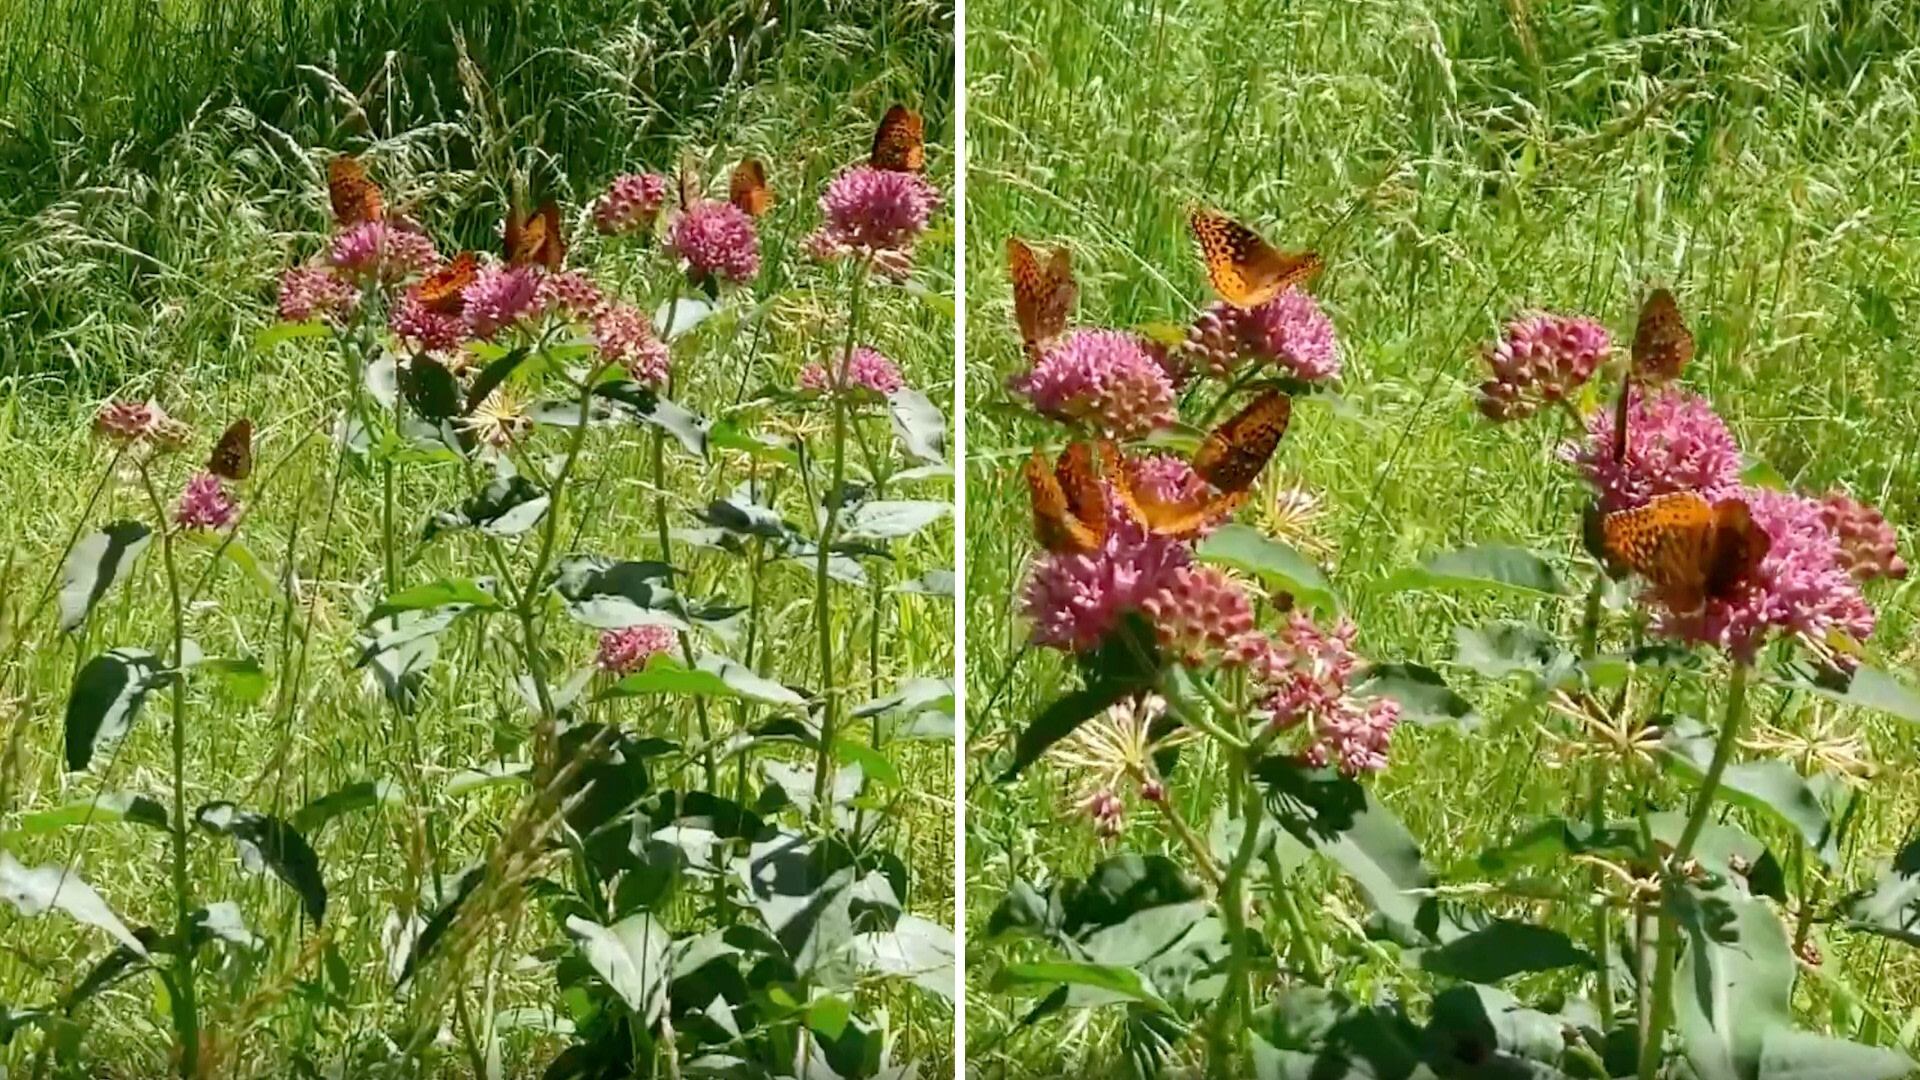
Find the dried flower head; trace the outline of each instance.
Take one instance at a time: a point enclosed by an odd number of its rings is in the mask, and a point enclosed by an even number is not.
[[[1570,399],[1606,361],[1611,351],[1611,336],[1604,326],[1590,318],[1549,313],[1531,313],[1506,323],[1501,337],[1482,346],[1482,355],[1490,370],[1490,377],[1480,388],[1479,410],[1491,420],[1500,421],[1525,418],[1547,404]]]
[[[1073,804],[1092,815],[1098,828],[1105,821],[1116,829],[1124,819],[1124,802],[1117,794],[1137,785],[1143,799],[1152,803],[1165,799],[1165,783],[1154,762],[1155,753],[1193,741],[1197,736],[1191,727],[1173,726],[1156,737],[1155,728],[1166,712],[1166,702],[1159,695],[1149,694],[1121,701],[1086,721],[1048,751],[1051,761],[1074,779]]]
[[[1028,397],[1040,413],[1068,422],[1086,422],[1104,436],[1123,439],[1139,437],[1174,421],[1174,389],[1166,373],[1132,333],[1114,330],[1080,329],[1046,352],[1030,371],[1011,380],[1011,389]]]
[[[458,423],[481,441],[493,447],[505,447],[531,434],[534,424],[522,393],[510,383],[503,383]]]

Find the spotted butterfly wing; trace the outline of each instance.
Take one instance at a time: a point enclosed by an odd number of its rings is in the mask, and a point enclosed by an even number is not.
[[[1036,448],[1023,468],[1033,512],[1036,538],[1047,551],[1058,553],[1084,553],[1098,550],[1106,537],[1106,506],[1098,477],[1093,473],[1091,448],[1082,442],[1070,445],[1051,466],[1042,451]]]
[[[1648,296],[1641,308],[1632,345],[1632,369],[1635,377],[1649,384],[1665,383],[1677,377],[1694,356],[1695,343],[1671,292],[1665,288],[1656,288]]]
[[[774,202],[773,194],[767,181],[763,163],[754,158],[745,158],[736,165],[730,177],[730,202],[742,211],[756,218],[763,216],[770,210]]]
[[[1231,304],[1243,308],[1257,307],[1278,295],[1287,288],[1302,285],[1319,271],[1323,262],[1318,254],[1310,251],[1284,252],[1274,248],[1250,229],[1222,213],[1197,206],[1189,214],[1189,227],[1198,245],[1214,291]]]
[[[419,286],[418,293],[419,302],[429,310],[442,315],[458,315],[463,311],[463,291],[477,279],[477,260],[474,251],[462,251],[447,263],[431,272]]]
[[[382,197],[379,189],[368,177],[362,162],[350,155],[340,155],[331,160],[328,169],[328,190],[331,209],[338,226],[348,227],[379,219],[383,211]]]
[[[1206,527],[1230,514],[1246,500],[1248,494],[1243,490],[1211,495],[1203,491],[1173,500],[1166,500],[1134,488],[1132,475],[1116,446],[1110,442],[1104,442],[1101,447],[1104,471],[1119,503],[1137,521],[1154,534],[1180,539],[1194,539]]]
[[[1754,522],[1748,503],[1734,498],[1712,503],[1695,492],[1679,492],[1657,497],[1640,507],[1606,515],[1601,526],[1604,554],[1646,579],[1667,606],[1678,612],[1698,611],[1708,598],[1725,598],[1739,582],[1751,576],[1770,549],[1770,537]]]
[[[920,172],[924,170],[924,123],[920,114],[896,103],[886,113],[874,136],[869,162],[872,167],[889,171]]]
[[[230,481],[244,481],[252,474],[252,425],[250,419],[244,417],[235,421],[225,430],[212,451],[206,466],[207,471]]]
[[[1243,492],[1250,488],[1271,457],[1285,433],[1290,421],[1290,397],[1279,390],[1268,390],[1207,435],[1191,460],[1194,471],[1220,491]]]
[[[542,266],[551,271],[558,272],[564,260],[565,248],[557,205],[549,199],[529,218],[516,208],[510,213],[505,230],[505,247],[509,263],[518,266]]]
[[[1015,316],[1027,351],[1035,355],[1063,335],[1079,288],[1071,270],[1070,254],[1065,247],[1056,248],[1043,262],[1026,242],[1011,236],[1006,243],[1007,261],[1013,288]]]

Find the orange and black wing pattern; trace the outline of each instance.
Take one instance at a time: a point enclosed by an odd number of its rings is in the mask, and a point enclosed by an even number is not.
[[[1106,538],[1106,502],[1100,479],[1094,469],[1092,446],[1080,441],[1069,445],[1052,465],[1037,447],[1023,468],[1033,512],[1036,537],[1044,549],[1059,554],[1096,552]]]
[[[1664,288],[1656,288],[1647,297],[1641,308],[1632,345],[1632,370],[1635,377],[1646,383],[1661,384],[1676,378],[1694,356],[1695,341],[1684,320],[1672,293]]]
[[[1189,213],[1189,227],[1197,243],[1213,289],[1230,304],[1242,308],[1258,307],[1291,287],[1304,285],[1323,267],[1319,254],[1310,251],[1281,252],[1239,221],[1211,209],[1195,206]]]
[[[253,465],[252,452],[252,425],[250,419],[244,417],[235,421],[225,430],[212,451],[206,466],[207,471],[230,481],[244,481],[251,475]]]
[[[729,199],[734,206],[756,219],[765,215],[774,204],[774,197],[767,180],[763,163],[756,158],[745,158],[737,164],[731,174]]]
[[[450,261],[430,273],[419,286],[418,294],[420,302],[430,310],[443,315],[459,315],[463,309],[463,291],[476,280],[478,271],[476,255],[471,251],[462,251]]]
[[[1229,515],[1247,499],[1245,490],[1212,494],[1202,491],[1176,500],[1165,500],[1148,493],[1135,490],[1131,473],[1118,448],[1112,442],[1104,442],[1101,448],[1105,473],[1118,501],[1136,521],[1154,534],[1185,540],[1197,538],[1205,529]]]
[[[1247,491],[1267,464],[1285,433],[1290,421],[1291,403],[1288,395],[1278,390],[1268,390],[1207,435],[1193,457],[1192,466],[1197,474],[1221,492],[1235,493]]]
[[[557,204],[549,199],[530,217],[526,216],[516,207],[508,216],[505,231],[505,253],[510,264],[518,266],[542,266],[555,273],[562,267],[565,254],[565,245]]]
[[[1027,352],[1036,358],[1043,349],[1057,341],[1064,334],[1079,288],[1072,274],[1070,255],[1065,247],[1055,248],[1044,261],[1023,240],[1010,236],[1006,245],[1008,269],[1013,288],[1015,317]]]
[[[1657,497],[1640,507],[1606,515],[1601,526],[1603,547],[1607,556],[1646,579],[1665,605],[1679,613],[1699,610],[1708,598],[1725,598],[1738,583],[1754,574],[1770,549],[1770,538],[1753,519],[1748,503],[1734,498],[1712,503],[1695,492],[1680,492]]]
[[[924,123],[920,114],[896,103],[888,110],[875,133],[868,163],[875,169],[921,173],[925,166],[924,137]]]
[[[355,157],[343,154],[334,158],[328,165],[328,190],[331,209],[336,222],[341,227],[349,227],[382,218],[383,204],[380,189],[369,179],[362,163]]]

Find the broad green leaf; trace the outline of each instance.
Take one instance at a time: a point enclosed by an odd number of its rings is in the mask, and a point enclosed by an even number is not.
[[[1920,948],[1920,838],[1909,841],[1879,873],[1872,889],[1851,894],[1840,903],[1838,912],[1848,929],[1881,935]]]
[[[946,419],[937,406],[921,392],[910,388],[901,388],[888,396],[889,415],[896,439],[909,458],[930,463],[945,462],[947,450]]]
[[[711,654],[700,657],[692,669],[671,654],[659,653],[651,657],[643,670],[625,677],[598,695],[598,700],[654,694],[697,695],[720,697],[738,697],[786,707],[804,707],[806,699],[781,684],[762,677],[727,657]]]
[[[499,386],[503,384],[528,357],[530,351],[524,347],[517,347],[503,356],[489,362],[475,378],[466,395],[464,406],[459,409],[463,414],[472,414]]]
[[[296,891],[306,913],[316,926],[322,923],[327,901],[327,891],[316,854],[300,832],[287,823],[269,815],[241,810],[230,802],[218,801],[203,805],[195,811],[194,820],[208,832],[231,837],[238,847],[243,867],[251,871],[269,870]]]
[[[1850,675],[1836,670],[1816,670],[1800,667],[1785,669],[1776,680],[1779,684],[1814,694],[1849,706],[1876,710],[1909,722],[1920,723],[1920,694],[1901,680],[1882,670],[1863,664]]]
[[[255,705],[264,697],[269,687],[269,679],[259,659],[251,656],[232,658],[210,658],[203,660],[196,666],[196,670],[208,673],[215,678],[230,700],[241,705]]]
[[[147,956],[147,948],[112,911],[101,896],[74,871],[66,865],[24,866],[9,852],[0,849],[0,899],[12,904],[24,917],[35,917],[51,909],[59,909],[79,922],[103,930],[129,950],[141,957]]]
[[[1710,893],[1685,887],[1668,899],[1682,925],[1687,946],[1674,981],[1676,1027],[1693,1070],[1700,1080],[1756,1080],[1767,1039],[1790,1030],[1794,961],[1784,928],[1765,902],[1725,887]]]
[[[1506,919],[1496,919],[1485,926],[1466,933],[1438,947],[1420,951],[1419,964],[1427,972],[1475,983],[1495,983],[1518,974],[1572,967],[1591,967],[1595,961],[1589,953],[1575,946],[1565,934],[1552,928]]]
[[[498,611],[502,606],[491,590],[472,580],[461,578],[448,578],[407,588],[389,597],[376,606],[368,616],[369,622],[395,615],[401,612],[436,608],[452,604],[462,604],[473,610]]]
[[[1600,854],[1618,861],[1623,858],[1640,855],[1642,847],[1638,831],[1630,827],[1610,827],[1596,832],[1587,822],[1551,817],[1527,829],[1508,843],[1483,851],[1477,861],[1480,868],[1490,874],[1506,874],[1523,867],[1552,862],[1565,855]]]
[[[1478,717],[1471,703],[1452,690],[1438,672],[1419,664],[1398,662],[1371,665],[1354,691],[1358,696],[1391,698],[1401,705],[1401,718],[1418,723],[1453,723],[1468,729],[1478,725]]]
[[[1224,566],[1257,576],[1267,587],[1287,591],[1302,605],[1324,612],[1338,611],[1338,600],[1319,566],[1295,549],[1247,525],[1232,523],[1217,529],[1199,544],[1196,554],[1201,561]]]
[[[65,738],[66,760],[69,772],[88,769],[100,749],[115,745],[129,731],[147,695],[153,690],[170,684],[177,674],[163,667],[153,653],[137,648],[121,648],[96,656],[83,666],[76,677],[65,715]]]
[[[1434,556],[1418,567],[1404,569],[1390,576],[1380,588],[1387,591],[1431,590],[1444,591],[1491,589],[1560,596],[1567,590],[1560,575],[1543,556],[1527,550],[1501,545],[1488,545],[1442,553]]]
[[[1335,991],[1296,985],[1282,991],[1254,1015],[1251,1031],[1252,1072],[1256,1080],[1435,1080],[1435,1075],[1419,1062],[1424,1036],[1403,1016],[1384,1007],[1359,1007]]]
[[[989,990],[1000,993],[1022,990],[1051,989],[1062,985],[1086,987],[1105,992],[1117,999],[1130,1001],[1170,1014],[1172,1009],[1144,979],[1138,971],[1126,966],[1066,960],[1041,962],[1007,964],[995,973]]]
[[[887,540],[907,537],[946,517],[951,511],[951,505],[947,502],[915,500],[879,500],[860,504],[848,515],[839,531],[839,540]]]
[[[681,632],[692,628],[683,614],[683,600],[670,586],[673,568],[662,561],[618,562],[599,556],[572,556],[560,562],[554,587],[566,602],[567,613],[579,623],[597,629],[620,629],[641,625],[665,626]]]
[[[1160,675],[1161,662],[1153,630],[1138,616],[1129,616],[1091,652],[1079,658],[1084,686],[1065,694],[1044,706],[1016,739],[1013,760],[998,779],[1004,783],[1012,780],[1052,745],[1071,734],[1087,720],[1129,696],[1151,689]]]
[[[708,446],[745,452],[757,458],[788,466],[797,465],[800,458],[785,437],[759,434],[743,429],[733,418],[723,418],[713,422],[707,433]]]
[[[1255,778],[1263,785],[1267,812],[1302,844],[1332,860],[1350,876],[1373,909],[1389,922],[1410,928],[1420,925],[1423,894],[1435,881],[1422,861],[1418,845],[1402,823],[1364,785],[1329,770],[1312,770],[1287,757],[1268,757],[1256,767]]]
[[[573,915],[566,919],[565,928],[577,939],[584,958],[634,1014],[641,1027],[652,1027],[665,1012],[670,985],[673,940],[670,933],[647,911],[628,916],[608,927]]]
[[[1490,1077],[1529,1077],[1535,1080],[1557,1080],[1564,1074],[1532,1066],[1554,1067],[1562,1061],[1566,1044],[1566,1025],[1562,1018],[1526,1007],[1510,995],[1493,987],[1468,984],[1453,987],[1434,997],[1426,1040],[1429,1058],[1442,1075],[1482,1075]]]
[[[673,436],[689,454],[704,459],[707,454],[709,421],[662,396],[650,387],[631,381],[622,380],[595,387],[593,392],[614,402],[637,423],[658,428]]]
[[[479,493],[463,502],[457,509],[440,512],[430,521],[422,537],[428,541],[446,530],[474,527],[489,535],[503,538],[519,535],[540,521],[549,506],[550,497],[532,481],[519,475],[497,477]]]
[[[1552,688],[1561,685],[1577,666],[1577,656],[1562,647],[1552,634],[1535,624],[1501,619],[1475,628],[1462,625],[1455,627],[1455,662],[1490,679],[1504,679],[1514,674],[1525,674],[1537,687]]]
[[[1764,813],[1796,830],[1807,845],[1830,867],[1838,866],[1839,855],[1836,830],[1814,790],[1792,765],[1779,759],[1730,764],[1724,772],[1717,795],[1733,803]],[[1714,754],[1714,735],[1694,721],[1682,720],[1669,730],[1661,742],[1666,758],[1682,776],[1697,784],[1702,780]]]
[[[303,322],[277,321],[256,334],[254,341],[255,348],[260,351],[269,351],[278,345],[289,341],[328,336],[332,331],[328,324],[320,319],[316,318]]]
[[[467,867],[443,880],[442,894],[446,897],[414,939],[396,984],[403,985],[410,980],[451,925],[460,908],[487,878],[486,864],[482,862]]]
[[[652,325],[659,328],[662,340],[671,342],[692,331],[719,310],[715,304],[695,297],[681,297],[662,304],[655,314]]]
[[[1915,1062],[1897,1050],[1851,1042],[1807,1031],[1775,1030],[1768,1033],[1763,1043],[1755,1080],[1894,1080],[1911,1075],[1917,1066]]]
[[[398,786],[389,781],[368,781],[350,783],[305,804],[291,815],[289,822],[295,829],[308,834],[315,832],[335,817],[384,804],[398,804],[403,801],[404,794]]]
[[[76,629],[110,588],[130,571],[151,540],[150,528],[138,521],[122,520],[111,523],[103,530],[80,539],[74,546],[64,565],[58,596],[60,630],[65,633]]]
[[[857,964],[872,973],[910,979],[915,985],[953,1001],[956,987],[955,940],[952,930],[937,923],[912,915],[902,915],[890,931],[857,934],[849,947]]]
[[[149,796],[125,791],[105,791],[88,800],[71,802],[53,809],[22,815],[20,830],[27,833],[44,832],[89,822],[130,822],[164,830],[169,829],[169,817],[165,806]]]
[[[955,597],[956,577],[951,569],[935,569],[927,571],[919,577],[901,582],[891,587],[891,592],[946,598]]]
[[[840,739],[835,742],[834,755],[837,760],[856,766],[871,781],[898,789],[903,785],[898,769],[883,753],[855,739]]]

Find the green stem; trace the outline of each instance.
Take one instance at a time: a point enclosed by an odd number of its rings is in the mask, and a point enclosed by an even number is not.
[[[145,462],[141,463],[140,476],[157,518],[164,568],[170,595],[173,636],[170,666],[173,670],[171,733],[172,765],[172,881],[176,904],[176,939],[188,945],[176,951],[172,983],[177,997],[172,1008],[180,1050],[181,1077],[191,1079],[198,1076],[199,1029],[195,997],[194,952],[192,948],[192,898],[188,870],[189,827],[185,803],[184,778],[186,750],[186,681],[182,666],[185,640],[184,607],[173,543],[174,532],[168,527],[166,509]]]
[[[829,586],[829,564],[834,532],[839,523],[841,495],[845,477],[847,429],[847,376],[857,337],[862,295],[872,262],[870,255],[858,267],[850,291],[848,329],[842,356],[828,392],[833,411],[833,450],[831,479],[824,494],[825,512],[817,543],[815,611],[820,653],[823,703],[814,778],[815,813],[823,823],[830,820],[828,803],[831,786],[833,753],[839,706],[833,668],[833,633]]]
[[[1611,913],[1604,902],[1597,902],[1593,914],[1593,951],[1598,963],[1596,974],[1596,1005],[1603,1031],[1612,1027],[1614,1015],[1611,954],[1612,946]],[[1589,823],[1597,837],[1606,825],[1606,793],[1610,778],[1610,763],[1604,755],[1595,755],[1590,775]],[[1581,635],[1581,658],[1588,662],[1596,655],[1604,578],[1596,575],[1586,598]],[[1597,895],[1605,886],[1605,870],[1595,866],[1592,873],[1593,884]]]
[[[1713,757],[1695,799],[1688,821],[1662,875],[1668,882],[1681,872],[1710,816],[1719,785],[1732,758],[1746,715],[1746,693],[1750,668],[1742,661],[1734,666],[1725,716]],[[1653,1080],[1665,1031],[1671,1022],[1674,970],[1679,944],[1679,930],[1676,922],[1663,908],[1661,912],[1651,1015],[1641,1046],[1639,1080]]]
[[[1274,899],[1288,927],[1292,942],[1295,962],[1299,965],[1300,972],[1311,984],[1320,985],[1324,977],[1315,958],[1316,944],[1305,922],[1304,916],[1291,889],[1292,883],[1281,863],[1277,848],[1270,847],[1266,856]]]
[[[1214,1016],[1209,1072],[1222,1078],[1235,1074],[1234,1063],[1238,1056],[1237,1034],[1251,1025],[1252,1001],[1251,975],[1249,970],[1246,919],[1245,878],[1257,852],[1260,822],[1263,810],[1251,773],[1251,762],[1243,760],[1232,781],[1240,798],[1243,834],[1222,883],[1221,904],[1229,940],[1230,952],[1224,1000],[1220,1002]]]

